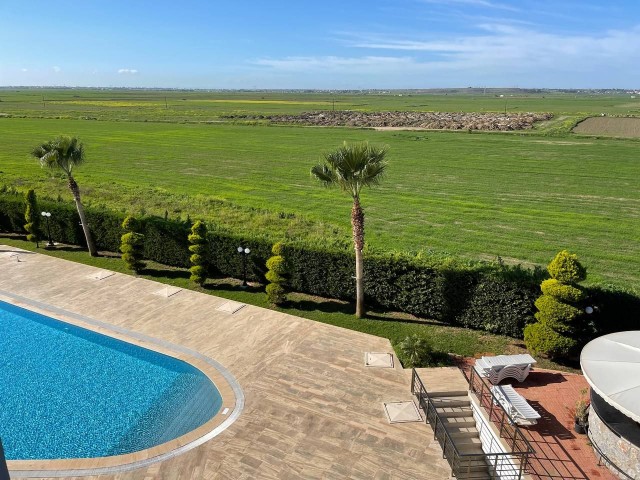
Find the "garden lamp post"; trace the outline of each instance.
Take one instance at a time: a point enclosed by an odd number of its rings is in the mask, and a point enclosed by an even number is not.
[[[243,279],[242,288],[246,288],[248,286],[247,281],[247,258],[251,251],[248,247],[244,247],[240,246],[237,249],[238,253],[242,255],[243,263]]]
[[[50,212],[42,211],[41,214],[44,217],[46,221],[48,236],[48,242],[46,246],[48,248],[54,247],[54,244],[52,240],[50,228],[50,220],[51,214]]]

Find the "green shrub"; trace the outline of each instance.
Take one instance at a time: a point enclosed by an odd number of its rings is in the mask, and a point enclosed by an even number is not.
[[[277,305],[281,305],[287,302],[286,287],[286,276],[287,270],[285,260],[282,255],[283,249],[282,243],[278,242],[273,245],[272,250],[273,255],[267,260],[266,265],[268,271],[265,276],[266,280],[270,282],[265,288],[268,301],[272,304]]]
[[[540,286],[542,293],[556,298],[562,301],[575,303],[584,300],[586,296],[585,292],[580,288],[562,283],[555,278],[551,278],[542,282]]]
[[[553,358],[568,356],[579,343],[577,339],[585,328],[582,321],[585,315],[580,304],[585,298],[582,289],[577,286],[577,282],[585,279],[586,270],[578,261],[577,256],[564,250],[558,253],[548,266],[548,271],[552,278],[541,283],[541,290],[543,294],[536,300],[535,305],[538,310],[535,315],[538,322],[526,327],[524,337],[527,348],[535,353]]]
[[[432,254],[383,253],[368,251],[365,267],[365,295],[372,306],[381,310],[399,311],[452,324],[460,324],[521,337],[520,327],[534,320],[534,300],[539,294],[543,271],[439,257]],[[208,228],[207,244],[199,246],[197,251],[190,251],[188,238],[192,224],[187,221],[151,216],[140,218],[140,233],[144,234],[143,258],[174,267],[189,268],[191,254],[204,255],[208,260],[208,272],[215,270],[224,276],[242,278],[242,257],[236,253],[239,244],[250,246],[252,253],[248,261],[248,280],[265,283],[266,261],[272,254],[273,241],[258,232],[253,232],[244,237],[220,229]],[[287,290],[351,301],[355,298],[353,276],[354,254],[349,244],[336,245],[286,241],[280,253],[286,260]],[[612,286],[600,287],[584,288],[585,301],[597,308],[597,312],[587,317],[588,325],[580,315],[572,323],[574,337],[582,344],[595,336],[622,330],[639,329],[635,313],[640,309],[640,299],[636,293]],[[85,240],[75,207],[67,202],[38,198],[40,209],[52,212],[50,220],[53,238],[63,243],[84,245]],[[120,247],[124,214],[89,205],[85,207],[92,234],[99,250],[118,251]],[[25,196],[17,192],[0,192],[0,232],[24,233]]]
[[[26,195],[26,200],[25,221],[28,222],[24,225],[24,229],[28,232],[26,239],[36,244],[37,247],[40,239],[40,219],[41,215],[38,211],[38,208],[35,191],[31,188]]]
[[[433,351],[429,342],[424,338],[416,334],[407,337],[398,344],[398,348],[402,355],[404,360],[404,368],[419,368],[429,366]]]
[[[538,310],[535,314],[535,318],[539,321],[553,327],[560,331],[568,331],[570,328],[570,324],[574,319],[583,314],[583,311],[569,304],[565,303],[550,295],[541,295],[535,302],[535,305]]]
[[[516,283],[488,277],[481,280],[472,290],[468,306],[460,316],[461,324],[467,327],[485,330],[494,333],[522,339],[524,326],[535,321],[532,313],[536,294],[532,288],[524,288]]]
[[[553,358],[560,358],[569,356],[571,352],[577,347],[577,341],[570,337],[561,334],[542,323],[534,323],[526,326],[524,330],[524,338],[527,349],[536,355],[544,355]]]
[[[570,254],[568,251],[564,250],[557,254],[548,266],[548,271],[551,277],[564,284],[571,284],[586,280],[586,270],[578,261],[577,254]]]
[[[268,283],[265,288],[266,295],[269,302],[274,305],[282,305],[286,303],[287,299],[287,293],[285,289],[278,283]]]
[[[128,269],[138,273],[144,269],[145,265],[142,261],[145,236],[138,231],[142,228],[140,222],[130,215],[123,220],[122,227],[127,233],[121,235],[121,244],[120,249],[122,253],[122,258]]]
[[[202,286],[206,282],[207,276],[207,229],[206,224],[201,221],[197,221],[191,228],[191,234],[187,237],[190,244],[189,251],[193,253],[190,257],[190,262],[192,266],[190,268],[191,275],[190,280],[198,285]]]

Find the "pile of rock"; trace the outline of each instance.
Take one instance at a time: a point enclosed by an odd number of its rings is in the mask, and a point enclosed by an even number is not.
[[[404,127],[443,130],[482,130],[505,131],[530,129],[535,122],[551,119],[553,115],[549,113],[462,113],[440,112],[367,112],[345,111],[327,111],[302,113],[298,115],[234,115],[225,118],[253,120],[260,119],[269,121],[273,123],[319,126],[380,127]]]

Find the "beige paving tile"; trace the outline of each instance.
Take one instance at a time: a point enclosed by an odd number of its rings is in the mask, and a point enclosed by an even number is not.
[[[396,362],[395,368],[368,368],[363,364],[364,352],[393,352],[392,347],[386,339],[351,331],[248,305],[232,315],[216,310],[228,300],[187,290],[166,298],[153,294],[164,286],[148,280],[117,274],[99,281],[86,278],[103,270],[42,255],[23,255],[20,262],[0,255],[0,290],[188,348],[219,361],[234,375],[243,389],[246,404],[240,417],[220,435],[193,449],[171,459],[134,470],[90,478],[133,480],[162,479],[289,479],[314,478],[331,479],[352,478],[375,479],[447,479],[450,471],[428,425],[422,423],[389,425],[381,407],[383,402],[410,399],[409,376]],[[0,254],[15,250],[0,245]]]

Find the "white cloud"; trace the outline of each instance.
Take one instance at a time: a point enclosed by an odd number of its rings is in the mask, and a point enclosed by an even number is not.
[[[373,67],[378,68],[382,66],[400,66],[409,64],[414,61],[408,57],[392,57],[376,56],[354,57],[355,58],[332,56],[309,56],[301,57],[287,57],[280,59],[260,59],[253,62],[254,64],[280,70],[290,71],[327,70],[339,70],[352,68],[356,67],[362,69]]]
[[[118,74],[130,74],[134,75],[138,73],[138,71],[139,70],[135,69],[122,68],[118,70]]]
[[[29,69],[23,68],[21,68],[21,72],[27,72],[28,70]]]
[[[61,71],[61,68],[58,66],[54,66],[52,67],[53,71],[57,73]]]
[[[351,41],[349,46],[364,49],[411,51],[415,55],[422,55],[427,57],[422,61],[431,62],[435,56],[439,62],[443,61],[452,66],[465,67],[503,65],[508,62],[511,67],[535,67],[544,66],[558,68],[570,66],[582,69],[629,62],[640,57],[640,27],[625,31],[608,31],[598,35],[575,35],[547,33],[511,25],[486,23],[477,26],[486,34],[468,35],[451,39],[427,40],[363,38]]]
[[[483,85],[564,88],[599,88],[612,87],[627,88],[640,83],[640,77],[635,67],[640,61],[640,27],[624,30],[613,30],[596,34],[579,34],[549,33],[530,27],[509,25],[502,23],[487,23],[476,26],[480,29],[475,33],[459,36],[446,36],[433,39],[372,36],[347,34],[346,46],[366,51],[388,53],[383,55],[315,56],[292,56],[280,58],[263,58],[251,62],[263,70],[264,74],[276,74],[286,78],[296,75],[327,84],[342,81],[360,85],[371,85],[421,88],[425,87]]]
[[[448,6],[461,6],[482,7],[512,11],[519,11],[521,10],[510,5],[486,0],[422,0],[423,3],[434,4]]]

